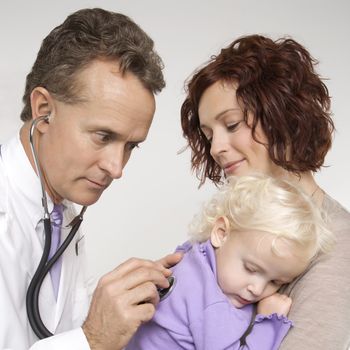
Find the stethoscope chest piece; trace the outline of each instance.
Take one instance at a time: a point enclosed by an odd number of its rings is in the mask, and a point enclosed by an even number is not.
[[[167,296],[168,297],[173,290],[176,283],[176,280],[174,276],[169,276],[168,279],[169,283],[169,287],[167,288],[159,289],[158,292],[160,299],[160,301],[164,300]]]

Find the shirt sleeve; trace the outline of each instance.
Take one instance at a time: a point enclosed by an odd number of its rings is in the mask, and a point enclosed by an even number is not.
[[[241,338],[247,328],[249,323],[246,318],[242,317],[240,310],[232,307],[228,307],[226,303],[217,303],[207,308],[203,314],[203,318],[190,325],[193,336],[194,344],[196,349],[210,350],[215,349],[232,350],[236,349],[257,350],[274,350],[278,348],[283,338],[291,327],[292,323],[285,317],[275,314],[268,316],[257,315],[251,332],[246,339],[246,345],[241,346]]]
[[[75,349],[84,350],[90,350],[90,347],[83,331],[81,327],[73,330],[56,335],[39,341],[34,344],[30,347],[30,350],[63,350],[61,349],[70,350],[77,350]]]
[[[160,326],[158,323],[151,320],[145,324],[141,325],[124,350],[164,350],[162,349],[171,350],[176,350],[180,349],[187,350],[192,350],[194,349],[191,335],[178,332],[171,329]]]
[[[283,339],[293,324],[287,317],[286,317],[275,313],[267,316],[263,315],[257,315],[251,332],[246,339],[246,345],[242,347],[242,349],[259,350],[278,350]]]

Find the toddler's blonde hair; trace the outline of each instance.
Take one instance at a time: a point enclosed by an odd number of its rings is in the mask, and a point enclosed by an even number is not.
[[[323,215],[310,196],[306,194],[289,182],[260,174],[248,175],[250,176],[230,177],[227,181],[195,217],[190,225],[190,240],[200,242],[209,239],[213,227],[218,217],[227,217],[231,231],[237,230],[242,231],[262,231],[276,235],[276,239],[274,239],[272,249],[278,254],[275,243],[280,238],[291,241],[303,247],[311,248],[312,257],[320,252],[329,252],[334,242],[334,237],[327,227]]]

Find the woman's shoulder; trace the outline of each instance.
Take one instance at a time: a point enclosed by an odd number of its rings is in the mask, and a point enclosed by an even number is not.
[[[350,230],[350,212],[336,200],[327,194],[325,194],[324,200],[322,208],[326,216],[327,221],[333,231],[344,230]]]

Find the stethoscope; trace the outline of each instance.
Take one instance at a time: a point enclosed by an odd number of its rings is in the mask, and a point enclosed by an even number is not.
[[[40,168],[38,156],[34,144],[34,132],[36,127],[39,122],[49,120],[49,114],[38,118],[33,121],[30,128],[30,145],[35,165],[40,181],[42,193],[42,204],[44,211],[43,222],[44,226],[45,240],[43,252],[40,262],[27,290],[26,299],[26,305],[28,318],[31,326],[35,334],[41,339],[49,337],[53,335],[46,327],[41,319],[39,307],[39,294],[41,286],[45,277],[49,271],[66,249],[77,232],[83,220],[83,216],[87,208],[86,206],[83,206],[80,213],[72,221],[69,225],[71,229],[67,237],[53,256],[48,261],[51,243],[51,222],[47,202],[47,198],[41,168]],[[173,276],[168,277],[169,284],[169,288],[158,289],[158,292],[160,300],[164,300],[171,292],[175,285],[176,278]]]
[[[51,222],[47,202],[47,198],[44,185],[43,177],[39,163],[38,155],[34,146],[34,132],[38,123],[42,121],[48,121],[49,115],[37,118],[32,122],[30,130],[30,145],[39,179],[41,184],[42,194],[42,204],[44,211],[43,222],[44,226],[45,240],[43,253],[36,271],[29,285],[26,296],[26,305],[28,318],[31,326],[36,335],[41,339],[54,335],[45,327],[40,315],[39,304],[39,294],[41,286],[45,277],[49,271],[66,249],[74,237],[78,230],[80,225],[83,220],[83,216],[87,208],[84,205],[79,214],[72,221],[69,225],[71,229],[67,237],[53,256],[48,261],[51,243]]]

